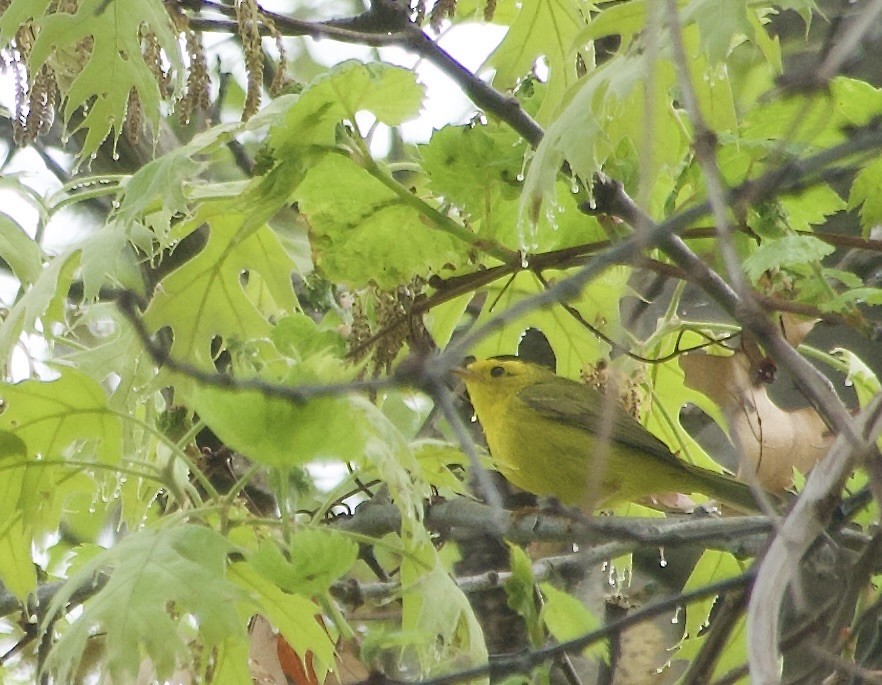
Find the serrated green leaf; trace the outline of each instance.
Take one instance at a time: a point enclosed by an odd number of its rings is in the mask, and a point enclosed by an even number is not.
[[[882,304],[882,289],[871,287],[864,287],[851,289],[839,294],[830,300],[822,302],[818,305],[821,311],[842,311],[855,304],[878,305]]]
[[[441,670],[448,671],[450,663],[460,663],[465,667],[486,663],[488,655],[482,632],[468,600],[441,563],[436,550],[424,528],[415,528],[403,540],[405,547],[401,565],[402,611],[401,625],[403,634],[414,633],[433,636],[431,640],[423,639],[414,646],[417,661],[425,672],[430,673]]]
[[[863,126],[882,113],[882,91],[863,81],[840,76],[831,81],[828,90],[808,95],[802,94],[772,100],[756,107],[745,115],[745,126],[742,135],[747,139],[761,139],[786,141],[786,149],[793,153],[834,145],[847,139],[849,127]]]
[[[342,63],[324,72],[307,87],[297,100],[269,131],[268,144],[277,160],[288,160],[299,155],[302,150],[310,145],[331,146],[335,141],[335,130],[338,123],[345,119],[351,120],[358,112],[369,111],[382,123],[392,126],[400,124],[418,113],[424,96],[424,87],[417,83],[414,73],[407,69],[376,63],[366,64],[351,60]]]
[[[316,266],[327,279],[360,288],[372,282],[381,288],[390,288],[412,279],[413,275],[437,272],[449,264],[460,262],[467,247],[437,228],[432,228],[418,211],[349,159],[338,155],[328,155],[310,169],[294,194],[310,226],[310,235]]]
[[[321,528],[304,528],[291,537],[287,557],[282,554],[278,545],[271,541],[262,542],[257,551],[249,556],[249,560],[256,570],[286,592],[297,593],[308,597],[327,593],[332,583],[348,572],[358,557],[358,545],[338,531]]]
[[[32,20],[41,18],[46,12],[53,0],[14,0],[0,14],[0,48],[5,49],[14,36],[20,26]]]
[[[692,572],[682,591],[687,592],[730,578],[740,575],[743,571],[742,564],[730,553],[711,550],[707,550],[702,555]],[[684,629],[687,636],[696,636],[706,628],[716,597],[711,597],[691,604],[687,613]]]
[[[446,201],[454,204],[467,219],[469,227],[478,235],[509,247],[531,253],[552,250],[607,238],[595,220],[579,210],[569,184],[561,182],[555,184],[545,212],[533,217],[534,225],[527,226],[526,218],[521,216],[522,171],[525,164],[526,144],[508,129],[492,124],[469,126],[448,126],[434,133],[428,145],[420,147],[424,168],[428,174],[432,190]]]
[[[95,445],[94,454],[99,461],[109,464],[117,463],[121,456],[122,433],[120,419],[108,408],[106,393],[100,385],[77,369],[61,369],[61,377],[52,381],[27,380],[16,384],[2,384],[0,390],[6,409],[0,416],[0,430],[8,431],[26,443],[29,455],[39,455],[44,458],[63,458],[72,444],[83,442]]]
[[[566,90],[576,82],[576,37],[585,24],[577,5],[566,0],[524,0],[517,17],[504,38],[480,69],[495,68],[494,85],[503,90],[513,88],[517,80],[529,72],[538,58],[544,57],[550,69],[548,88],[539,116],[541,122],[556,112]]]
[[[238,562],[230,566],[229,578],[250,595],[251,600],[260,611],[283,636],[297,654],[304,655],[311,652],[315,658],[314,667],[320,683],[334,663],[334,644],[321,622],[319,608],[312,600],[297,594],[286,593],[261,575],[247,562]]]
[[[147,163],[138,170],[126,184],[118,215],[124,222],[131,223],[142,213],[157,202],[169,213],[184,212],[188,206],[184,192],[187,182],[197,177],[202,165],[191,157],[192,151],[188,145],[175,150]]]
[[[39,29],[30,53],[30,72],[35,73],[58,50],[72,50],[85,39],[91,39],[92,48],[86,64],[74,74],[72,80],[59,79],[64,99],[64,117],[66,125],[77,108],[87,106],[85,117],[75,128],[88,131],[80,149],[80,159],[88,158],[112,132],[117,139],[125,119],[130,92],[136,89],[146,117],[154,131],[158,129],[161,96],[156,79],[142,55],[141,38],[146,26],[154,33],[167,59],[171,61],[179,84],[183,68],[178,39],[169,15],[159,0],[82,0],[78,4],[76,13],[57,12],[47,15],[37,22]]]
[[[7,263],[24,288],[35,282],[42,272],[42,251],[37,243],[27,235],[18,223],[4,213],[0,213],[0,257]]]
[[[864,236],[868,236],[871,229],[882,222],[882,156],[864,166],[855,177],[849,194],[848,209],[860,208],[861,224]]]
[[[14,305],[0,325],[0,360],[8,360],[15,345],[23,332],[30,331],[38,319],[42,319],[44,327],[48,328],[51,323],[63,320],[66,297],[75,270],[79,262],[79,252],[72,251],[52,259],[44,269],[36,281]]]
[[[758,280],[766,271],[776,268],[785,268],[789,266],[797,266],[819,261],[835,251],[834,247],[810,235],[790,235],[777,240],[765,241],[758,247],[756,251],[744,260],[743,265],[746,274],[754,281]]]
[[[461,477],[457,477],[451,470],[450,466],[460,466],[464,472],[469,463],[469,459],[461,450],[446,443],[432,440],[422,440],[413,445],[414,454],[420,469],[421,479],[440,490],[462,495],[469,495],[467,485]]]
[[[129,244],[129,231],[118,222],[111,221],[79,243],[80,255],[80,276],[83,286],[83,301],[93,301],[98,298],[101,288],[105,286],[120,289],[126,289],[139,293],[143,292],[143,277]]]
[[[652,106],[653,137],[651,173],[653,179],[665,167],[680,163],[686,149],[682,134],[678,132],[669,92],[676,80],[672,64],[664,59],[649,61],[644,53],[617,56],[588,74],[572,91],[567,104],[558,117],[548,128],[530,164],[524,186],[522,206],[531,222],[537,219],[542,201],[553,201],[555,182],[562,163],[566,158],[575,174],[589,182],[598,168],[612,159],[617,160],[618,150],[625,150],[621,161],[633,166],[634,150],[639,149],[646,139],[646,111],[643,85],[647,79],[653,79],[655,100]]]
[[[160,679],[169,676],[179,660],[188,654],[184,638],[191,630],[193,621],[208,649],[230,638],[245,639],[244,626],[236,610],[236,603],[244,599],[244,594],[225,576],[226,558],[231,546],[226,539],[207,527],[187,524],[157,530],[145,529],[129,535],[111,549],[103,551],[79,568],[49,605],[41,629],[45,631],[61,613],[75,591],[92,582],[96,573],[103,571],[109,575],[106,586],[84,603],[82,613],[61,634],[46,662],[46,670],[55,674],[59,682],[69,682],[90,637],[96,631],[106,634],[107,666],[113,683],[133,681],[145,655],[150,658]]]
[[[788,224],[791,229],[799,231],[809,231],[813,225],[822,224],[827,217],[847,208],[846,202],[829,186],[825,184],[816,185],[797,195],[785,196],[779,199],[780,205],[786,214]]]
[[[282,247],[275,233],[262,224],[266,214],[244,214],[251,206],[241,202],[218,201],[205,203],[181,231],[192,230],[206,223],[210,232],[206,245],[197,255],[164,278],[157,288],[150,305],[144,314],[144,323],[154,331],[170,325],[175,337],[170,352],[178,358],[188,360],[204,368],[212,368],[211,341],[218,335],[226,342],[260,338],[268,335],[271,329],[268,317],[292,311],[298,306],[290,278],[294,265]],[[247,286],[243,281],[243,273],[253,273],[261,277],[271,301],[263,305],[247,295]]]
[[[217,647],[215,655],[211,681],[211,685],[240,685],[244,683],[253,682],[249,659],[249,644],[241,640],[226,640]]]
[[[519,178],[525,163],[526,145],[516,134],[506,127],[490,124],[470,126],[447,126],[433,133],[429,143],[419,148],[425,171],[429,174],[431,186],[436,193],[465,208],[476,218],[483,218],[486,205],[493,195],[499,195],[508,200],[516,201],[520,193],[521,185]]]
[[[468,306],[474,297],[471,292],[434,307],[423,315],[423,320],[426,327],[436,344],[443,348],[450,340],[456,328],[464,322],[464,316]]]

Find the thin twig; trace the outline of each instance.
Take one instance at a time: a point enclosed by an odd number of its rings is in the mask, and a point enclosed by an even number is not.
[[[580,651],[590,645],[606,639],[630,627],[675,609],[706,598],[749,586],[753,579],[753,572],[749,570],[741,575],[711,584],[695,590],[674,595],[636,610],[624,617],[574,639],[531,651],[520,655],[498,659],[493,662],[419,681],[421,685],[448,685],[489,676],[491,681],[515,674],[527,674],[535,667],[561,654]],[[375,674],[369,679],[357,685],[411,685],[413,681],[404,681]]]

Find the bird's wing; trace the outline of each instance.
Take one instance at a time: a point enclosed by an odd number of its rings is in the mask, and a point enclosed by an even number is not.
[[[636,420],[619,407],[615,406],[604,411],[604,403],[610,401],[598,392],[582,384],[572,381],[561,383],[558,378],[551,382],[541,382],[533,384],[521,390],[518,396],[528,407],[555,421],[595,433],[601,433],[601,422],[605,419],[612,421],[610,436],[613,440],[672,462],[682,467],[683,463],[675,457],[664,443],[653,435]]]

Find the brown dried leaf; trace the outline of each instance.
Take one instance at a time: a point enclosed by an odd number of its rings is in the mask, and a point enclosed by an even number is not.
[[[250,641],[249,656],[250,669],[253,682],[259,685],[287,685],[287,680],[281,666],[277,646],[277,636],[268,620],[259,614],[253,617],[249,629],[249,637]]]
[[[806,337],[820,320],[817,318],[808,318],[804,316],[787,312],[783,312],[779,316],[780,325],[783,336],[792,346],[796,347],[801,344]]]
[[[791,486],[793,469],[806,473],[824,456],[833,439],[822,419],[813,408],[790,410],[781,409],[769,398],[765,384],[752,382],[756,375],[746,354],[738,351],[730,357],[714,356],[698,353],[680,356],[680,365],[684,372],[686,385],[704,394],[720,406],[729,424],[729,437],[742,453],[738,476],[745,480],[750,480],[749,474],[751,470],[762,486],[773,492],[782,491]]]

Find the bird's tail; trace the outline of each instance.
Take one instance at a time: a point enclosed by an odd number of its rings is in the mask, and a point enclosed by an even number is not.
[[[707,496],[733,508],[742,513],[755,513],[760,511],[755,494],[747,484],[727,475],[713,472],[703,468],[689,464],[684,464],[689,472],[699,480],[703,486],[699,491]],[[777,500],[774,496],[769,494],[770,498]]]

